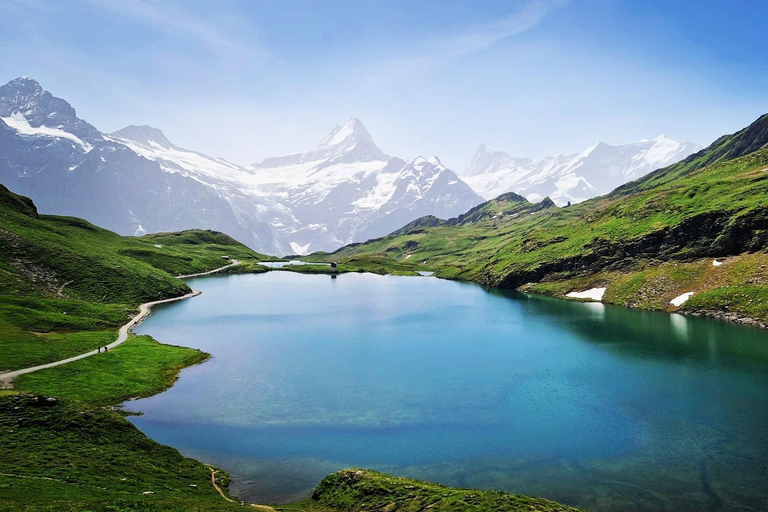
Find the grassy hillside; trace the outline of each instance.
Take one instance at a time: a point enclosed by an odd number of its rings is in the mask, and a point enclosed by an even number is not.
[[[173,277],[178,274],[204,271],[226,265],[223,255],[246,262],[266,259],[224,234],[198,230],[141,237],[123,237],[77,218],[39,215],[31,200],[17,195],[0,185],[0,371],[16,369],[61,359],[107,344],[115,339],[117,328],[127,321],[139,303],[182,295],[191,291],[184,282]]]
[[[518,288],[557,295],[597,286],[607,286],[606,302],[656,309],[672,309],[669,300],[685,292],[695,291],[694,298],[681,308],[693,312],[744,319],[768,322],[768,304],[761,298],[767,294],[763,269],[768,262],[765,252],[768,236],[768,114],[740,132],[720,138],[714,144],[680,163],[657,171],[606,196],[565,208],[557,208],[546,200],[534,206],[516,194],[507,194],[486,203],[463,216],[446,221],[432,218],[420,219],[389,236],[344,248],[332,254],[312,256],[319,261],[336,261],[342,264],[352,259],[386,259],[412,269],[435,270],[440,277],[468,280],[491,286]],[[722,267],[711,267],[714,258],[728,258]]]
[[[212,511],[243,510],[240,506],[225,501],[212,486],[210,470],[201,463],[184,457],[174,449],[155,443],[124,419],[121,413],[105,408],[86,406],[77,401],[31,396],[0,396],[0,429],[3,433],[0,454],[4,464],[0,475],[0,511],[99,511],[103,510],[120,511]],[[228,477],[222,473],[219,482],[226,487]]]
[[[224,500],[211,484],[211,469],[149,439],[127,422],[123,414],[106,408],[129,397],[153,394],[173,383],[180,369],[208,357],[197,350],[161,345],[146,337],[133,337],[126,343],[102,355],[18,378],[16,388],[57,398],[38,397],[7,390],[0,392],[0,459],[4,460],[0,478],[0,510],[230,510],[241,507]],[[213,269],[227,264],[220,255],[251,261],[264,258],[222,234],[199,231],[136,238],[122,237],[77,218],[39,215],[32,201],[0,187],[0,370],[15,369],[68,357],[115,341],[117,330],[143,302],[182,295],[190,289],[174,275]],[[220,474],[221,483],[226,485],[226,475]]]
[[[576,509],[543,499],[521,496],[498,491],[484,491],[450,488],[426,482],[396,477],[368,470],[348,469],[329,475],[316,487],[310,499],[284,508],[284,510],[302,510],[320,512],[402,511],[415,512],[483,512],[487,511],[502,512],[576,512]]]

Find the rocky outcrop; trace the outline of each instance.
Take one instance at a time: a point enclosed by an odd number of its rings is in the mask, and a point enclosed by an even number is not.
[[[656,260],[687,259],[728,256],[761,249],[768,245],[768,207],[760,207],[740,215],[727,211],[715,211],[687,218],[676,226],[659,230],[640,237],[623,241],[613,241],[602,238],[594,238],[585,247],[585,251],[579,255],[540,264],[534,268],[520,268],[508,267],[502,276],[496,269],[496,262],[489,262],[478,275],[478,281],[486,285],[507,288],[516,288],[526,283],[537,282],[554,274],[570,273],[581,274],[595,273],[608,269],[630,268],[640,260]]]

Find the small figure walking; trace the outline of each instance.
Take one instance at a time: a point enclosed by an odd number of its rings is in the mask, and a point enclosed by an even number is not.
[[[105,353],[106,352],[108,351],[108,347],[106,345],[104,348]]]
[[[102,352],[101,351],[101,347],[98,347],[97,350],[98,353]]]

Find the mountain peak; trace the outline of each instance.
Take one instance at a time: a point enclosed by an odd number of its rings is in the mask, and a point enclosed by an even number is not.
[[[355,129],[362,129],[362,130],[367,132],[367,131],[362,122],[356,117],[351,117],[348,121],[345,126],[347,126],[351,127]]]
[[[301,161],[311,161],[326,159],[331,163],[351,162],[356,161],[360,162],[365,161],[388,160],[389,158],[381,149],[376,146],[369,132],[358,118],[353,117],[343,126],[336,125],[321,142],[313,149],[302,154]]]
[[[30,115],[45,99],[46,93],[37,81],[28,77],[19,77],[0,87],[0,116],[6,117],[11,115],[14,112],[19,112],[26,116]]]
[[[64,130],[84,140],[91,139],[101,139],[98,131],[91,125],[77,117],[75,109],[65,100],[53,96],[31,77],[21,76],[0,87],[0,117],[9,117],[15,113],[20,114],[33,127],[45,126]]]
[[[483,144],[480,144],[470,163],[464,171],[463,176],[470,177],[485,173],[490,169],[494,169],[503,166],[513,159],[506,154],[500,151],[492,151]]]
[[[22,76],[8,82],[7,85],[15,88],[29,88],[37,90],[42,93],[43,91],[42,87],[37,81],[32,78],[28,76]]]
[[[130,125],[109,135],[119,138],[126,139],[145,145],[150,145],[155,144],[165,148],[175,147],[167,138],[161,130],[147,125]]]
[[[444,167],[439,158],[435,155],[431,155],[429,158],[419,155],[408,164],[415,169],[422,170],[425,165],[429,164],[433,166],[440,167]]]
[[[608,147],[608,144],[604,143],[605,142],[600,141],[584,150],[583,152],[578,155],[578,158],[586,158],[595,153],[599,149],[603,149]]]
[[[336,125],[320,143],[318,147],[339,145],[352,140],[361,140],[372,141],[372,137],[361,121],[357,118],[353,117],[344,126]]]
[[[491,154],[494,152],[488,148],[484,143],[481,143],[477,149],[475,153],[475,156],[486,154]]]

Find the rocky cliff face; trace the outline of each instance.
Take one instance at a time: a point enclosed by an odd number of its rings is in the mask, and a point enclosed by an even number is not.
[[[98,129],[78,118],[74,108],[64,100],[53,96],[42,88],[39,83],[28,77],[20,77],[0,87],[0,117],[10,117],[14,112],[23,117],[30,126],[35,128],[46,127],[55,127],[72,134],[82,139],[99,138]]]

